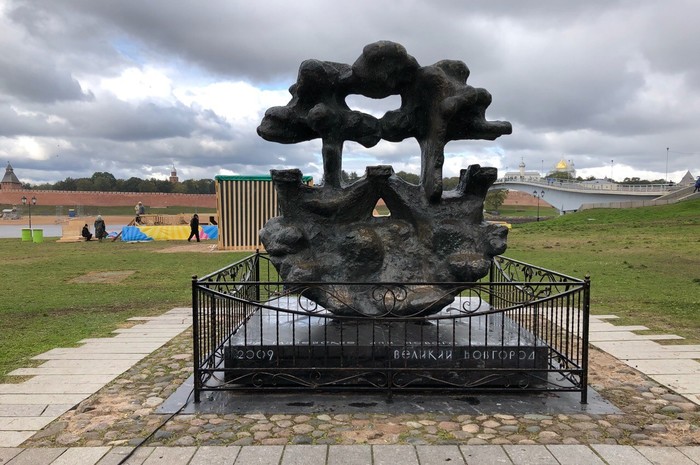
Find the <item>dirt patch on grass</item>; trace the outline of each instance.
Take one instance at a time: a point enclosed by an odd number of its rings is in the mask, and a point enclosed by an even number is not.
[[[218,249],[217,243],[207,243],[199,242],[201,243],[194,242],[165,248],[155,251],[158,253],[168,253],[191,252],[199,252],[206,253],[221,252],[225,252]]]
[[[84,275],[77,277],[70,281],[73,283],[101,283],[108,284],[119,283],[136,272],[133,270],[127,270],[125,271],[114,271],[94,272],[90,272]]]

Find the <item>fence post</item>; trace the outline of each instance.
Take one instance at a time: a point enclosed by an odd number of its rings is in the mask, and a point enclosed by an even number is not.
[[[193,355],[194,365],[193,369],[194,377],[194,403],[200,403],[201,382],[200,363],[199,328],[199,319],[198,290],[197,276],[193,274],[192,279],[192,326],[193,348]]]
[[[583,343],[582,350],[582,367],[581,382],[582,386],[581,401],[582,404],[587,404],[587,380],[588,376],[589,330],[590,300],[590,288],[591,282],[590,275],[586,274],[584,280],[584,294],[582,314],[583,321],[582,326],[582,339]]]
[[[260,251],[256,247],[255,255],[253,276],[256,283],[255,288],[255,299],[256,303],[260,301],[261,296],[260,285]]]

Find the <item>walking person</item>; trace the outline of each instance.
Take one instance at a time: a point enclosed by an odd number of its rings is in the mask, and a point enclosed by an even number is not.
[[[192,237],[196,237],[196,241],[200,243],[199,228],[199,218],[197,214],[193,214],[192,218],[190,221],[190,227],[191,231],[189,236],[187,240],[190,242],[192,238]]]
[[[101,216],[102,215],[98,215],[94,223],[95,235],[96,238],[101,242],[103,238],[107,237],[106,228],[105,222]]]
[[[698,192],[700,191],[700,176],[698,176],[696,181],[694,185],[694,189],[693,193]]]

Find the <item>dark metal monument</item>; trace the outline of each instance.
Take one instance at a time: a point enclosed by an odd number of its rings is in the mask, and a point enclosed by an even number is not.
[[[445,60],[422,68],[399,43],[379,42],[367,46],[353,65],[314,60],[303,61],[287,106],[269,108],[257,132],[268,141],[292,143],[321,138],[325,179],[317,188],[303,183],[300,170],[271,171],[279,199],[280,215],[270,220],[259,233],[268,254],[257,254],[193,282],[195,400],[203,390],[315,390],[456,391],[483,390],[578,391],[586,403],[589,282],[499,256],[505,251],[507,228],[483,221],[483,204],[488,189],[497,177],[496,169],[473,165],[461,171],[459,184],[454,191],[442,192],[442,171],[445,144],[458,139],[494,139],[512,131],[509,122],[487,122],[484,112],[492,100],[489,92],[466,85],[470,70],[460,61]],[[422,166],[419,186],[398,179],[390,166],[368,167],[364,176],[352,184],[341,183],[342,144],[351,140],[370,148],[381,140],[398,141],[413,137],[419,142]],[[379,118],[349,109],[344,99],[353,93],[376,99],[400,94],[401,106]],[[388,206],[390,217],[372,217],[373,208],[380,199]]]
[[[454,191],[442,193],[444,147],[449,141],[460,139],[493,139],[511,132],[510,122],[486,122],[484,114],[492,99],[488,91],[466,85],[469,71],[464,62],[447,60],[423,68],[398,43],[378,42],[366,46],[354,65],[312,60],[301,63],[297,83],[290,88],[292,98],[287,106],[269,108],[257,132],[267,140],[289,144],[321,137],[324,172],[323,184],[317,188],[302,184],[299,170],[271,171],[279,198],[281,215],[268,222],[261,232],[261,240],[284,280],[295,282],[435,282],[476,281],[488,273],[492,257],[505,251],[507,228],[483,222],[483,203],[488,189],[497,178],[496,169],[473,165],[461,172],[459,185]],[[370,148],[382,139],[397,142],[412,137],[417,140],[421,151],[420,185],[410,184],[396,177],[390,166],[368,167],[365,176],[347,187],[341,184],[341,164],[343,143],[349,139]],[[306,296],[337,315],[382,315],[374,296],[355,286],[329,286],[317,288]],[[393,303],[392,316],[418,316],[438,312],[453,299],[442,287],[426,286]],[[400,94],[402,107],[379,118],[349,109],[344,99],[352,93],[376,99]],[[372,211],[379,199],[383,199],[391,214],[390,218],[373,218]]]

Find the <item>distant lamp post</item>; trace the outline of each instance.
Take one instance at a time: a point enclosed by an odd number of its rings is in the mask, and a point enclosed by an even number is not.
[[[610,181],[613,182],[613,172],[614,160],[611,160],[611,172]]]
[[[30,231],[32,228],[31,211],[31,206],[36,205],[37,201],[36,197],[33,196],[29,202],[25,195],[21,199],[22,204],[28,206],[29,210],[29,227]]]
[[[537,199],[537,220],[539,223],[540,219],[540,199],[545,196],[545,191],[543,190],[538,193],[538,191],[534,189],[533,194]]]
[[[668,184],[668,171],[669,153],[669,149],[667,146],[666,150],[667,154],[666,159],[666,171],[665,180]]]

